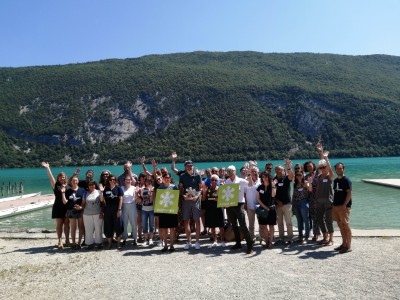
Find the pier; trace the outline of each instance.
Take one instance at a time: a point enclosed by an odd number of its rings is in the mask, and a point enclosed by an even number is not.
[[[397,188],[400,188],[400,179],[362,179],[362,181],[369,183],[386,186]]]
[[[10,217],[16,215],[33,211],[51,206],[54,202],[54,194],[45,195],[41,195],[39,192],[34,194],[30,194],[22,196],[12,197],[6,198],[2,198],[0,202],[0,219],[3,218]]]

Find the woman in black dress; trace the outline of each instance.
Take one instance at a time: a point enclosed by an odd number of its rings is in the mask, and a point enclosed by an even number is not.
[[[224,240],[224,221],[223,208],[217,208],[218,194],[218,190],[219,186],[217,186],[219,179],[218,175],[214,174],[211,177],[211,185],[208,189],[205,183],[203,186],[202,203],[205,207],[205,227],[211,228],[212,237],[213,243],[211,247],[218,247],[216,231],[215,227],[219,227],[219,231],[221,240],[221,246],[224,247],[226,246]]]
[[[56,223],[56,229],[58,240],[57,248],[61,248],[65,247],[62,242],[62,238],[63,226],[64,226],[65,241],[65,245],[70,245],[69,238],[69,220],[67,216],[66,217],[67,207],[63,204],[62,197],[62,189],[65,189],[67,185],[67,179],[66,175],[63,171],[57,175],[57,180],[55,180],[51,171],[49,163],[43,161],[41,164],[42,167],[46,168],[47,173],[55,196],[55,200],[52,209],[52,219],[55,219]]]
[[[258,204],[268,212],[268,217],[264,218],[257,215],[259,225],[260,229],[259,228],[260,233],[263,237],[266,243],[263,247],[267,249],[272,249],[272,243],[274,236],[274,225],[276,225],[276,214],[273,197],[275,197],[276,191],[276,182],[273,182],[270,174],[265,171],[261,173],[261,180],[262,184],[257,188],[258,193],[257,196]]]

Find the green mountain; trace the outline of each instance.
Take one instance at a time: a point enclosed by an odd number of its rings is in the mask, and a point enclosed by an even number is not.
[[[229,161],[233,160],[299,158],[315,156],[314,143],[320,139],[334,157],[400,156],[400,83],[400,57],[382,55],[354,56],[303,53],[287,54],[268,54],[253,52],[230,52],[226,53],[195,52],[164,55],[152,55],[135,59],[113,60],[67,65],[14,68],[0,68],[0,147],[0,167],[38,166],[43,160],[59,165],[104,164],[119,163],[144,155],[166,162],[174,149],[182,160],[190,158],[196,161]]]

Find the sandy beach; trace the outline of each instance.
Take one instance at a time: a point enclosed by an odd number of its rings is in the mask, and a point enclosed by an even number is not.
[[[95,299],[123,298],[144,299],[158,298],[163,299],[243,299],[295,299],[398,299],[400,292],[400,237],[355,237],[353,243],[353,251],[345,254],[339,254],[332,249],[340,243],[340,238],[335,238],[335,246],[323,247],[314,244],[277,247],[271,250],[265,250],[257,244],[253,255],[246,255],[244,251],[231,251],[226,248],[211,249],[209,241],[204,237],[201,250],[183,250],[183,243],[178,244],[174,253],[161,253],[158,246],[151,247],[139,244],[135,247],[129,244],[121,250],[87,250],[73,251],[68,248],[60,250],[55,248],[56,238],[0,238],[0,250],[1,264],[0,271],[1,299],[48,299],[52,298]]]
[[[57,241],[54,230],[43,230],[39,228],[27,230],[0,230],[0,298],[5,299],[47,299],[51,298],[66,299],[107,299],[112,298],[159,299],[243,299],[399,299],[400,291],[400,230],[353,230],[353,252],[340,254],[333,249],[341,243],[340,233],[335,231],[335,246],[322,247],[315,244],[282,246],[266,251],[257,243],[253,255],[245,255],[245,247],[238,251],[231,251],[227,248],[212,249],[207,236],[203,236],[201,241],[202,249],[198,251],[192,249],[188,251],[183,249],[184,244],[183,234],[174,253],[161,253],[161,248],[156,246],[151,247],[141,244],[135,247],[130,242],[121,250],[82,250],[74,251],[69,248],[59,250],[55,246]],[[51,196],[46,195],[20,201],[43,201]]]

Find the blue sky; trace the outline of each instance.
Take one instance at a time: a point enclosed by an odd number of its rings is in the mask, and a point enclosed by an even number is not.
[[[268,53],[275,52],[286,53],[301,52],[328,53],[352,55],[384,54],[400,56],[400,1],[396,0],[273,0],[184,0],[67,0],[63,1],[51,0],[0,0],[0,67],[10,67],[67,64],[113,58],[132,58],[146,55],[198,51],[243,51],[248,50]]]

